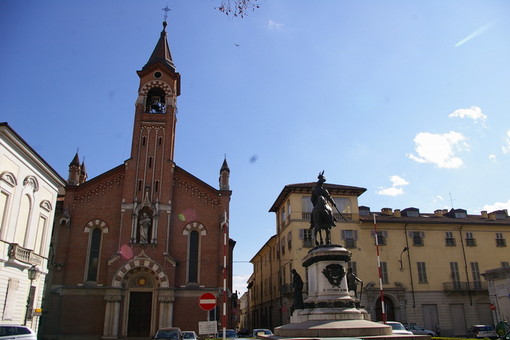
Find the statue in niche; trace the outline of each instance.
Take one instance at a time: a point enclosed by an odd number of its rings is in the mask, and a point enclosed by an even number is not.
[[[293,291],[294,295],[293,306],[292,306],[294,310],[298,309],[302,309],[304,308],[304,304],[302,294],[303,287],[304,285],[301,277],[298,272],[294,269],[292,269],[293,281],[292,286],[293,284]]]
[[[138,223],[139,229],[139,243],[143,243],[145,244],[149,243],[149,233],[152,222],[151,218],[145,211],[140,218]]]

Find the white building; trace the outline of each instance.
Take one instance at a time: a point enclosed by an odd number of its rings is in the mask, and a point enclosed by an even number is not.
[[[25,324],[37,331],[45,280],[48,269],[48,259],[51,235],[58,193],[63,190],[65,182],[7,123],[0,123],[0,324]]]

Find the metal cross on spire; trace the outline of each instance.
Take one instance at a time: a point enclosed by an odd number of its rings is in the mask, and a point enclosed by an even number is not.
[[[168,7],[168,4],[166,7],[162,9],[165,13],[164,18],[165,23],[166,21],[168,16],[168,12],[172,10]]]

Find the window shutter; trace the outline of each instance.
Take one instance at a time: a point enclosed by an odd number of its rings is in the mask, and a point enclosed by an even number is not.
[[[345,240],[345,230],[341,230],[341,236],[342,240]]]
[[[358,237],[357,230],[353,230],[353,236],[354,240],[358,240]]]

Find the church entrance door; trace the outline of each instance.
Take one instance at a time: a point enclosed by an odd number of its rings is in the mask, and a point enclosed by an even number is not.
[[[152,292],[141,292],[131,291],[129,297],[129,303],[128,326],[128,336],[139,337],[143,336],[147,338],[150,334],[151,325],[152,299]]]

